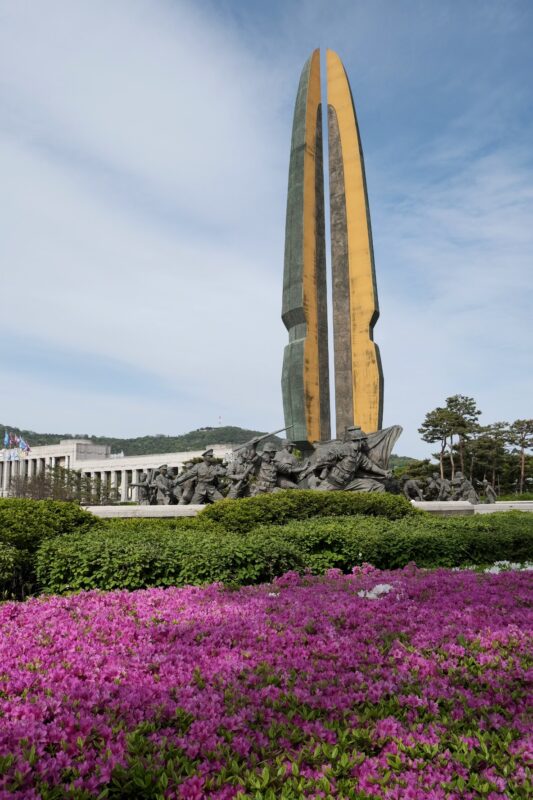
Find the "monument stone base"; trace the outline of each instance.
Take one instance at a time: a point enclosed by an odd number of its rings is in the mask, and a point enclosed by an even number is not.
[[[457,516],[474,515],[476,506],[467,501],[417,501],[411,500],[412,505],[418,509],[440,516]]]
[[[86,510],[101,518],[168,518],[191,517],[196,516],[206,505],[200,505],[111,505],[109,506],[84,506]]]
[[[101,518],[175,518],[196,516],[206,505],[113,505],[111,506],[85,506],[86,510]],[[527,501],[498,502],[494,504],[483,504],[473,505],[466,501],[411,501],[413,506],[421,510],[440,516],[459,516],[500,512],[515,510],[526,512],[533,512],[533,502]]]
[[[478,514],[500,512],[513,511],[533,512],[533,501],[498,501],[493,504],[479,504],[475,506],[475,513]]]

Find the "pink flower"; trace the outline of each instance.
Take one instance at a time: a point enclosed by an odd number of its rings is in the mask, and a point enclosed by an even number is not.
[[[143,770],[159,770],[172,760],[165,798],[232,800],[239,792],[238,776],[249,781],[248,794],[272,784],[275,795],[283,781],[305,782],[305,797],[342,797],[335,775],[351,776],[355,792],[389,800],[478,800],[475,791],[444,788],[469,782],[464,755],[470,751],[488,761],[482,778],[490,785],[490,800],[523,794],[533,748],[528,717],[527,662],[532,650],[531,584],[525,572],[503,572],[498,575],[439,571],[384,571],[360,567],[353,575],[305,576],[292,572],[277,580],[274,599],[270,587],[248,587],[229,593],[216,586],[160,589],[137,592],[89,592],[69,597],[50,597],[0,605],[0,753],[4,758],[4,773],[0,778],[0,800],[38,800],[40,785],[65,796],[72,787],[85,796],[97,796],[137,758]],[[378,602],[368,602],[366,596],[379,585],[391,587]],[[489,759],[513,765],[504,779]],[[482,753],[484,731],[490,731],[489,757]]]

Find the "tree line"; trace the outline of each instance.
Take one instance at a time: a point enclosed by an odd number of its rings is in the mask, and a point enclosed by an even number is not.
[[[428,412],[419,430],[423,441],[438,445],[439,449],[433,456],[438,459],[441,477],[453,478],[459,469],[472,481],[481,482],[485,477],[500,493],[515,492],[520,494],[533,489],[533,459],[530,452],[533,448],[533,419],[518,419],[513,422],[500,421],[485,425],[479,423],[481,412],[474,398],[458,394],[446,398],[445,405]],[[412,473],[424,474],[424,463],[430,468],[429,462],[419,462],[418,466],[408,469]]]

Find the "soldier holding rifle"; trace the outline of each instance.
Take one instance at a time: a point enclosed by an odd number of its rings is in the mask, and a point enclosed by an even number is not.
[[[147,505],[150,504],[150,483],[148,474],[143,472],[139,477],[139,482],[129,484],[128,488],[128,492],[131,498],[131,491],[134,487],[138,487],[138,502],[143,505]]]
[[[260,467],[261,459],[257,452],[257,447],[260,442],[288,429],[285,428],[254,438],[234,449],[234,459],[228,467],[226,476],[231,481],[231,485],[226,498],[233,499],[246,496],[249,492],[249,478],[253,473],[258,471]]]
[[[193,495],[190,501],[192,505],[211,503],[224,498],[218,487],[218,479],[226,474],[226,469],[216,462],[212,449],[209,449],[202,454],[202,462],[192,466],[191,469],[181,475],[176,482],[178,486],[192,479],[196,479],[196,484]]]

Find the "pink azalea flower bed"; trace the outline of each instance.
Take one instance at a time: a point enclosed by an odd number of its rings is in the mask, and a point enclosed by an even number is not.
[[[430,798],[527,798],[531,796],[531,710],[532,600],[531,573],[509,572],[496,575],[442,570],[427,572],[408,568],[393,572],[363,570],[346,577],[333,570],[324,578],[284,576],[272,585],[229,591],[217,587],[76,594],[0,605],[0,798],[266,798]]]

